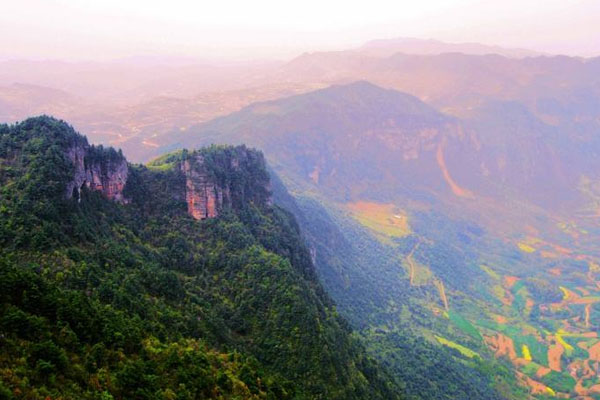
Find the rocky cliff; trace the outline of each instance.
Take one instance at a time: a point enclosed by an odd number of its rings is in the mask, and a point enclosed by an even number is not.
[[[81,190],[84,186],[88,189],[94,191],[100,191],[108,198],[123,204],[129,202],[122,193],[127,180],[129,170],[126,159],[121,155],[113,150],[105,150],[100,147],[89,146],[85,143],[76,143],[68,149],[66,154],[74,167],[73,178],[67,185],[66,190],[66,197],[69,198],[76,196],[78,200],[81,200]]]
[[[238,209],[248,204],[262,206],[271,204],[271,196],[269,176],[265,168],[265,163],[262,153],[248,149],[243,146],[222,148],[214,147],[192,152],[182,151],[179,166],[185,177],[185,197],[189,214],[197,219],[215,218],[224,209]]]
[[[136,173],[140,168],[130,165],[120,151],[89,144],[86,138],[76,133],[71,127],[60,121],[47,117],[34,118],[12,128],[18,133],[8,132],[0,137],[5,143],[0,150],[0,166],[3,159],[14,168],[22,169],[24,175],[38,163],[47,158],[57,160],[59,167],[45,170],[43,174],[36,170],[37,176],[41,183],[39,190],[56,187],[56,198],[75,199],[81,203],[86,191],[97,191],[107,198],[121,204],[132,203],[132,193],[126,195],[125,187],[128,181],[135,180]],[[262,153],[245,147],[213,146],[193,151],[184,150],[166,155],[148,164],[148,169],[163,174],[169,172],[171,206],[177,208],[185,200],[188,214],[198,220],[216,217],[226,210],[243,210],[246,206],[264,208],[271,205],[270,179]],[[0,175],[0,183],[10,178],[9,174]],[[39,141],[36,149],[30,145]],[[13,160],[24,160],[19,165]],[[45,153],[40,155],[40,148]]]
[[[260,206],[271,205],[270,183],[263,156],[260,152],[248,149],[243,146],[225,148],[215,147],[190,152],[185,150],[168,156],[162,160],[183,174],[185,184],[178,193],[185,193],[181,197],[177,193],[173,193],[174,197],[184,198],[190,215],[198,220],[217,217],[224,209],[239,209],[249,204]],[[67,149],[66,155],[73,167],[72,177],[66,186],[66,197],[81,200],[83,187],[93,191],[100,191],[105,197],[125,205],[130,200],[123,194],[129,173],[129,167],[125,158],[114,150],[91,146],[82,141],[74,143]],[[154,166],[165,165],[160,162]]]
[[[184,150],[168,154],[152,161],[147,166],[151,170],[173,173],[172,179],[174,183],[172,196],[186,200],[188,214],[198,220],[216,217],[226,210],[237,211],[249,206],[264,208],[272,205],[270,178],[266,168],[266,164],[262,153],[244,146],[212,146],[192,151]]]
[[[228,187],[223,188],[216,184],[206,169],[203,156],[198,154],[192,156],[188,159],[182,161],[180,167],[186,178],[185,197],[188,209],[188,213],[196,219],[203,219],[216,217],[221,209],[223,209],[224,202],[230,204],[230,193]]]

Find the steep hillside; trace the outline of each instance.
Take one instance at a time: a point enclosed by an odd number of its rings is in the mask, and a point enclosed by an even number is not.
[[[444,135],[459,135],[459,128],[455,120],[440,113],[410,95],[379,88],[367,82],[358,82],[348,85],[342,85],[270,102],[254,104],[237,113],[192,128],[170,140],[180,140],[181,145],[204,143],[241,143],[246,141],[274,154],[272,167],[281,168],[301,181],[307,181],[328,191],[330,195],[343,198],[363,195],[384,196],[427,179],[440,190],[445,190],[444,179],[435,161],[436,150]],[[404,173],[410,168],[411,174]]]
[[[146,166],[128,164],[121,153],[109,148],[91,146],[65,123],[42,116],[12,126],[0,125],[0,393],[2,398],[177,399],[208,398],[265,399],[398,399],[398,392],[391,379],[365,354],[317,281],[311,259],[292,215],[271,203],[269,179],[262,154],[244,147],[214,147],[171,154]]]
[[[523,398],[525,389],[540,398],[554,392],[569,398],[600,392],[600,382],[595,378],[598,337],[594,331],[598,288],[594,284],[600,260],[597,243],[599,198],[596,138],[582,130],[577,136],[545,121],[518,101],[486,101],[470,110],[464,121],[441,113],[413,97],[360,81],[271,102],[255,104],[239,112],[190,129],[171,138],[181,146],[215,143],[248,143],[266,151],[271,164],[297,200],[293,209],[309,239],[319,275],[341,310],[367,341],[370,351],[394,370],[401,382],[417,383],[420,372],[403,370],[403,365],[424,366],[423,371],[444,370],[443,376],[461,375],[450,398],[466,388],[494,388],[504,397]],[[428,354],[431,347],[445,361],[444,348],[476,375],[471,375],[448,363],[437,368],[409,352],[404,349],[419,349],[416,354]],[[406,384],[410,394],[424,394],[420,386]],[[445,381],[429,376],[432,387]],[[411,340],[416,336],[425,340],[421,347]]]
[[[441,114],[412,96],[379,88],[365,81],[348,85],[334,87],[277,101],[257,104],[231,115],[191,129],[178,136],[185,145],[249,142],[270,154],[270,164],[282,177],[296,198],[296,208],[291,206],[310,240],[320,277],[346,317],[368,338],[372,352],[393,368],[400,383],[409,386],[409,394],[435,399],[442,393],[449,398],[479,397],[484,393],[490,398],[496,397],[489,371],[497,371],[500,382],[506,378],[500,365],[479,365],[473,360],[453,361],[453,356],[435,344],[434,332],[448,332],[448,322],[437,319],[441,313],[436,279],[442,279],[448,291],[471,291],[486,277],[476,264],[475,254],[471,247],[457,248],[454,243],[444,243],[444,234],[461,235],[466,233],[453,232],[455,221],[442,214],[443,207],[475,202],[473,192],[460,187],[442,156],[452,143],[473,143],[462,130],[461,122]],[[414,250],[415,261],[423,271],[422,285],[412,286],[405,273],[408,263],[404,259]],[[452,376],[457,385],[442,390],[447,376]],[[480,230],[464,222],[459,229]],[[483,343],[475,340],[472,345],[485,351]],[[437,215],[431,215],[434,205],[441,208]],[[434,340],[419,342],[415,336]],[[445,372],[431,376],[432,370]],[[417,211],[423,216],[412,220]],[[438,357],[424,356],[434,352]],[[428,382],[419,381],[425,375]]]

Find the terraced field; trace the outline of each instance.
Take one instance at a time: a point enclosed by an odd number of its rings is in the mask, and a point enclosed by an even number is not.
[[[373,230],[384,242],[386,237],[406,245],[397,245],[402,252],[401,264],[411,287],[423,295],[439,322],[432,329],[431,339],[450,350],[456,357],[468,363],[490,357],[511,368],[515,379],[535,398],[600,399],[600,260],[587,240],[588,232],[573,223],[556,224],[561,240],[554,240],[538,236],[540,232],[532,228],[524,234],[507,233],[496,253],[491,255],[489,243],[472,245],[475,250],[463,263],[476,259],[478,263],[471,272],[472,283],[464,276],[454,280],[456,275],[466,265],[456,264],[448,275],[440,268],[453,262],[448,259],[437,260],[429,255],[440,241],[428,234],[414,219],[414,226],[409,227],[408,221],[413,221],[411,213],[404,213],[406,225],[394,223],[393,214],[400,211],[392,206],[373,203],[356,203],[348,207],[356,220]],[[441,240],[451,238],[453,234],[449,230]]]
[[[356,221],[366,228],[382,243],[398,250],[400,270],[413,292],[414,300],[423,304],[438,319],[433,325],[420,328],[430,340],[446,348],[458,359],[470,365],[476,365],[479,360],[493,359],[509,368],[515,379],[534,398],[600,399],[600,255],[590,243],[590,230],[583,229],[573,222],[556,224],[556,232],[542,236],[539,229],[526,227],[523,234],[514,231],[496,232],[491,241],[481,243],[459,242],[465,238],[455,234],[456,224],[452,221],[445,230],[438,221],[433,225],[442,235],[437,237],[421,224],[419,211],[408,211],[392,204],[369,202],[357,202],[344,205],[344,209]],[[466,263],[477,261],[466,275],[460,275]],[[464,259],[453,260],[451,255],[471,251]],[[440,243],[454,243],[455,249],[444,248],[438,253]],[[502,236],[501,245],[493,244]]]
[[[481,335],[486,346],[497,358],[507,360],[514,366],[518,380],[529,389],[532,395],[543,398],[550,397],[580,399],[600,399],[600,339],[598,335],[600,324],[600,290],[598,265],[591,257],[539,239],[529,238],[514,243],[518,251],[534,264],[540,264],[551,255],[555,268],[541,269],[535,279],[526,276],[504,275],[485,265],[481,266],[492,283],[489,289],[490,297],[495,298],[501,306],[494,309],[490,316],[469,321],[469,316],[457,318],[457,314],[450,310],[446,315],[468,335],[475,338],[475,332]],[[452,344],[439,341],[448,346]]]

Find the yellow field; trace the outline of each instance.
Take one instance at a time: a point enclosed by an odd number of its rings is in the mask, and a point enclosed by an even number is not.
[[[517,244],[517,245],[520,250],[527,253],[532,253],[536,251],[536,249],[525,243],[521,242]]]
[[[451,341],[442,337],[435,335],[437,336],[435,336],[439,343],[446,346],[457,350],[462,354],[468,358],[479,357],[479,354],[472,350],[468,348],[457,343]]]
[[[480,268],[489,275],[492,279],[496,280],[500,280],[501,278],[499,274],[486,265],[482,265],[484,264],[480,265]]]
[[[563,348],[568,351],[572,351],[574,350],[573,346],[572,346],[563,339],[561,334],[560,333],[556,333],[555,336],[556,339],[559,344],[562,345]]]
[[[522,345],[522,350],[523,358],[526,360],[531,361],[532,359],[529,347],[525,344]]]
[[[359,201],[354,203],[347,204],[347,207],[353,217],[364,226],[380,234],[390,237],[403,237],[409,235],[411,231],[406,213],[392,204],[385,204],[370,202]]]

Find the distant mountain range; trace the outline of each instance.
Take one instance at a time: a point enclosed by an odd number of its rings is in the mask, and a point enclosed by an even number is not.
[[[344,51],[307,53],[288,62],[244,65],[168,64],[153,61],[145,64],[142,59],[126,62],[109,63],[42,61],[5,61],[0,63],[0,115],[5,122],[13,122],[26,116],[44,113],[66,118],[96,141],[125,147],[134,159],[140,160],[144,153],[163,143],[157,142],[156,137],[175,128],[182,129],[238,110],[254,102],[269,100],[322,88],[334,84],[343,84],[363,80],[411,94],[446,113],[463,117],[488,100],[515,101],[522,103],[539,118],[552,125],[567,124],[572,129],[592,134],[597,119],[599,60],[543,56],[529,52],[524,59],[519,51],[475,44],[450,44],[437,41],[400,38],[368,42],[359,48]],[[28,91],[34,86],[46,89],[35,96],[48,99],[42,103],[32,103]],[[65,103],[65,94],[78,100]]]
[[[447,53],[459,53],[473,55],[480,55],[495,54],[512,58],[518,58],[533,57],[543,55],[542,53],[525,49],[507,48],[499,46],[487,45],[476,43],[450,43],[432,39],[422,39],[402,37],[398,38],[372,40],[359,47],[357,51],[367,54],[384,57],[399,53],[419,55],[437,55]]]

